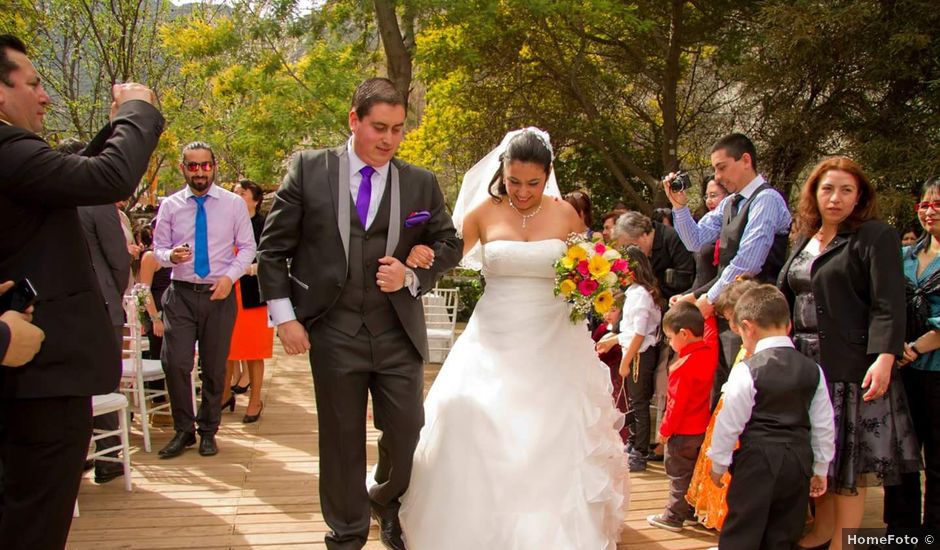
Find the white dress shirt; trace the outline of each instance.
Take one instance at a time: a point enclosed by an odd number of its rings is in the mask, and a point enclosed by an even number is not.
[[[658,342],[659,327],[661,319],[661,310],[655,303],[649,292],[639,284],[632,284],[626,290],[620,325],[620,331],[618,335],[618,341],[621,347],[627,348],[635,335],[642,334],[644,339],[637,353],[642,353]]]
[[[739,362],[731,370],[728,380],[722,387],[724,394],[722,408],[716,419],[712,435],[711,445],[706,455],[713,461],[713,472],[723,474],[731,463],[734,447],[750,418],[755,404],[756,392],[750,370],[744,362]],[[834,440],[835,434],[833,409],[828,390],[824,373],[819,368],[819,381],[809,411],[811,426],[811,446],[814,457],[813,471],[815,475],[826,476],[835,452]],[[762,339],[755,345],[755,354],[766,349],[776,347],[795,347],[788,336],[774,336]]]

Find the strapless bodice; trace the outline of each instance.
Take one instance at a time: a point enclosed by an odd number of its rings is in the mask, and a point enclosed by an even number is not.
[[[554,262],[564,254],[566,247],[565,242],[559,239],[548,239],[536,241],[519,241],[497,240],[489,242],[483,245],[483,263],[482,273],[487,280],[499,277],[517,277],[551,279],[555,278]]]

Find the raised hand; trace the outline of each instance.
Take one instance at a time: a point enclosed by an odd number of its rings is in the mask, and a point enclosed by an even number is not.
[[[665,177],[662,182],[665,193],[671,204],[674,209],[685,207],[689,201],[685,191],[673,191],[670,186],[672,181],[675,177],[677,173],[671,173]]]
[[[141,84],[131,82],[112,85],[113,106],[118,107],[128,101],[135,100],[140,100],[152,104],[156,103],[156,96],[152,90]]]
[[[406,265],[412,268],[420,268],[427,269],[433,266],[435,254],[433,249],[425,245],[420,244],[414,246],[410,252],[406,260]]]

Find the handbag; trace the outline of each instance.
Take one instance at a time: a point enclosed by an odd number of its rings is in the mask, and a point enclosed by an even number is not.
[[[239,279],[240,283],[241,299],[243,309],[250,309],[265,306],[266,302],[261,298],[260,289],[260,285],[258,277],[253,275],[244,275]]]

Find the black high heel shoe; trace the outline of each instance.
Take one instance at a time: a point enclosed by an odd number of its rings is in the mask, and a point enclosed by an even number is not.
[[[260,417],[264,407],[263,401],[259,410],[257,414],[251,415],[245,414],[242,420],[242,422],[247,424],[257,422]]]
[[[247,392],[250,388],[251,385],[249,381],[249,384],[245,386],[241,386],[237,384],[237,383],[231,386],[231,391],[235,394],[243,394]]]
[[[221,410],[224,410],[225,408],[229,408],[230,412],[234,412],[235,406],[235,395],[231,395],[230,398],[221,405]]]

